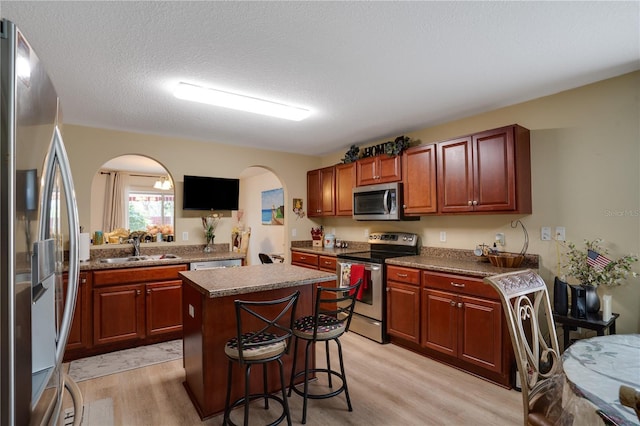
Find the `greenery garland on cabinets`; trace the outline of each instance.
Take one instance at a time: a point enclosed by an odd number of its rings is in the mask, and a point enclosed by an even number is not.
[[[409,137],[403,135],[398,137],[393,141],[388,141],[384,143],[369,147],[364,148],[362,155],[360,157],[360,148],[355,145],[352,145],[345,155],[342,161],[345,164],[357,161],[360,158],[365,158],[382,154],[386,154],[393,157],[399,155],[410,146],[411,142]]]

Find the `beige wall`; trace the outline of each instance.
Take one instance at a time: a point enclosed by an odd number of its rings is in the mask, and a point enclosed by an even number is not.
[[[520,251],[524,238],[521,228],[511,229],[511,220],[521,219],[529,233],[529,252],[539,254],[542,260],[540,272],[549,284],[558,272],[560,245],[540,240],[540,227],[565,226],[568,240],[580,243],[585,239],[604,238],[612,257],[640,250],[640,71],[630,74],[543,98],[406,134],[423,144],[515,123],[531,129],[533,211],[532,215],[426,216],[415,222],[355,222],[348,218],[335,218],[312,221],[285,216],[285,247],[293,240],[308,240],[310,227],[322,224],[338,238],[365,241],[365,231],[399,230],[419,233],[427,246],[473,249],[479,243],[492,243],[496,232],[506,233],[506,251]],[[163,164],[172,175],[176,185],[177,206],[181,205],[181,182],[184,174],[236,177],[248,166],[264,166],[275,173],[285,187],[285,205],[289,213],[291,198],[303,198],[306,206],[306,170],[339,162],[350,145],[347,140],[343,151],[321,158],[233,147],[225,145],[72,126],[66,126],[65,139],[73,171],[81,222],[88,218],[91,180],[96,170],[107,160],[118,155],[135,153],[149,155]],[[613,310],[621,314],[618,324],[618,333],[636,333],[640,331],[640,280],[613,290]],[[199,237],[196,242],[191,236],[188,243],[202,243],[199,219],[178,210],[176,214],[176,236],[179,243],[183,230]],[[230,233],[231,222],[230,218],[221,225],[221,232]],[[446,231],[447,242],[439,242],[440,231]],[[637,263],[633,270],[640,271]]]

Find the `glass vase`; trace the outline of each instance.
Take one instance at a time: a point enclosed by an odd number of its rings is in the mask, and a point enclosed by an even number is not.
[[[209,253],[213,251],[214,240],[215,236],[206,236],[206,240],[207,240],[204,250],[205,253]]]

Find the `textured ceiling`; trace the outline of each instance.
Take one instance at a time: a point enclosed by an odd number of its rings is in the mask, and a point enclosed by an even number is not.
[[[15,2],[2,0],[0,15],[17,23],[44,62],[61,97],[66,123],[308,154],[323,154],[370,142],[558,92],[640,69],[640,2],[160,2]],[[170,89],[180,80],[312,109],[314,115],[300,123],[184,102],[173,97]]]

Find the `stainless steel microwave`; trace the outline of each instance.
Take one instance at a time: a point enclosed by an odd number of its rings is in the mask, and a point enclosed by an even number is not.
[[[353,189],[353,218],[356,220],[402,220],[402,183],[398,182],[390,183],[357,187]]]

